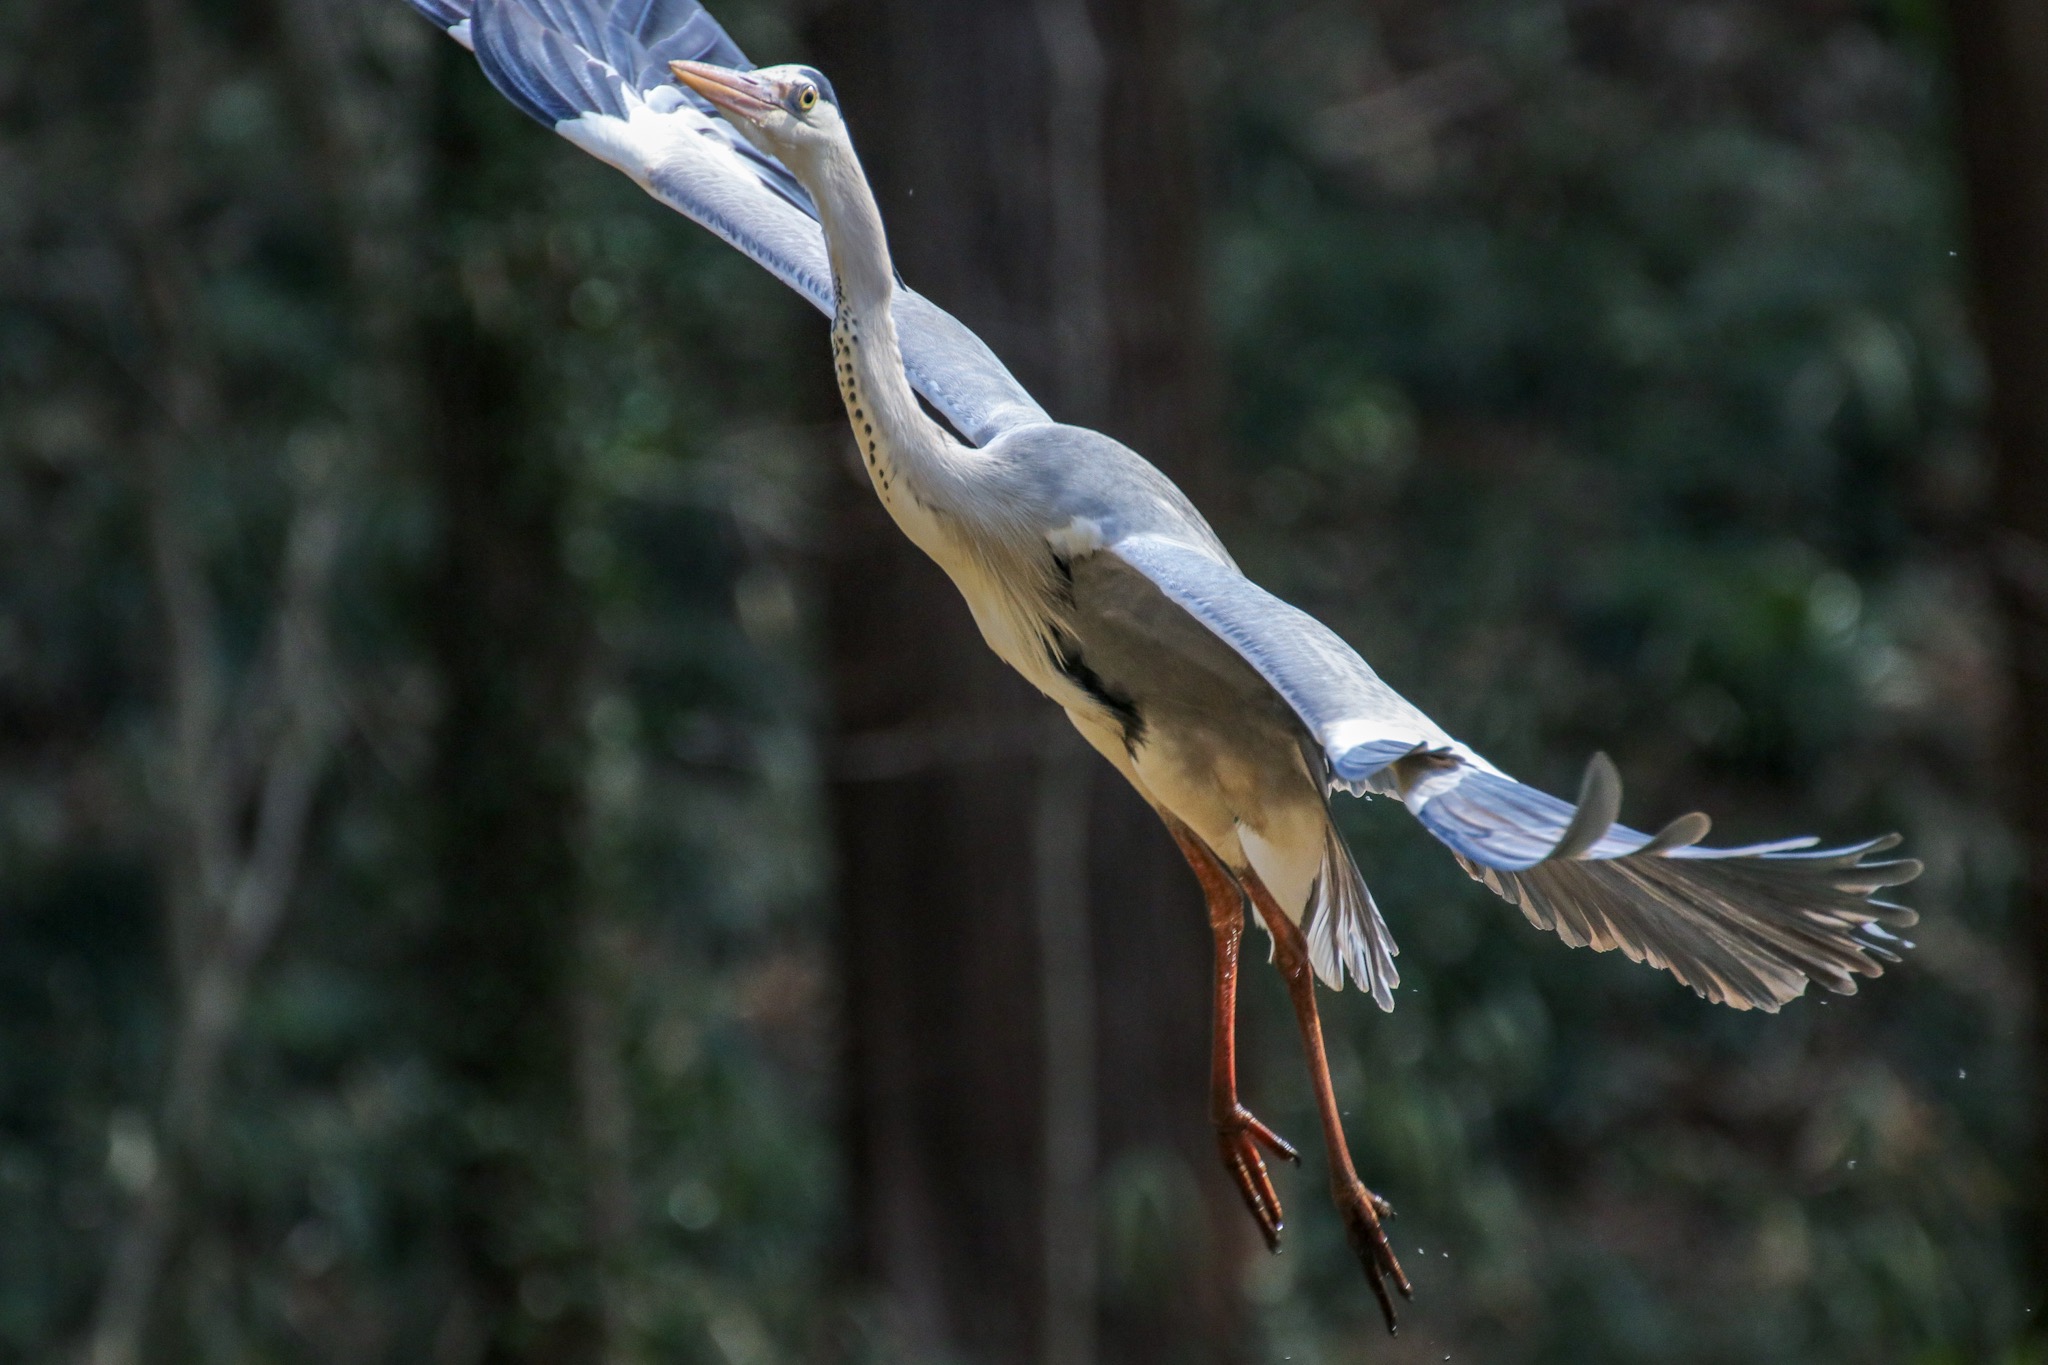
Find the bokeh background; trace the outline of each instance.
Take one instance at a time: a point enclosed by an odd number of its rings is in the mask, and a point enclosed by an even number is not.
[[[1708,808],[1724,838],[1902,829],[1927,863],[1918,950],[1866,990],[1755,1017],[1704,1005],[1661,973],[1561,946],[1471,883],[1397,811],[1345,801],[1341,816],[1404,951],[1397,1011],[1325,996],[1334,1067],[1365,1178],[1388,1196],[1418,1298],[1390,1342],[1325,1203],[1320,1155],[1281,1175],[1290,1243],[1267,1257],[1216,1164],[1203,1101],[1208,942],[1193,882],[1149,817],[983,652],[948,584],[898,540],[859,480],[828,378],[823,324],[750,264],[515,112],[402,0],[17,0],[0,8],[0,1362],[266,1362],[1491,1362],[2007,1363],[2043,1360],[2043,1030],[2030,1004],[2047,963],[2048,709],[2048,10],[2019,0],[731,0],[716,11],[757,61],[812,59],[835,78],[911,282],[978,328],[1056,412],[1131,440],[1196,493],[1256,578],[1328,619],[1409,695],[1514,772],[1567,792],[1592,748],[1620,761],[1637,824]],[[1277,981],[1248,973],[1248,1098],[1283,1133],[1314,1139],[1311,1103]]]

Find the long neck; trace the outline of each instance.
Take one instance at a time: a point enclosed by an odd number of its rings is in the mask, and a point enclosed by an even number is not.
[[[927,507],[945,504],[959,455],[965,452],[919,405],[904,369],[892,313],[895,274],[878,205],[850,145],[842,145],[826,154],[808,186],[818,206],[833,271],[837,298],[833,332],[835,372],[853,430],[878,491],[894,512],[905,494]]]
[[[822,154],[816,174],[807,177],[819,210],[842,310],[851,307],[862,321],[879,324],[889,319],[894,290],[895,275],[880,211],[860,163],[850,144],[840,143]]]

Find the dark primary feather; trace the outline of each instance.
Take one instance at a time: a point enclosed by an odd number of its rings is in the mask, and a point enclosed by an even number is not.
[[[548,128],[588,111],[624,116],[626,88],[638,93],[671,86],[670,60],[693,60],[748,70],[753,64],[698,0],[626,0],[611,6],[575,0],[407,0],[417,10],[446,30],[470,20],[470,40],[488,79],[515,106]],[[749,164],[764,185],[815,219],[816,214],[807,192],[777,160],[761,152],[715,116],[705,135],[717,137]],[[675,96],[713,116],[711,106],[693,93],[675,86]]]
[[[649,159],[628,169],[657,199],[715,232],[830,315],[833,309],[829,264],[810,198],[780,162],[751,145],[699,98],[670,81],[667,62],[691,58],[744,69],[753,65],[696,0],[413,0],[414,8],[474,47],[487,77],[514,105],[556,132],[573,132],[591,119],[620,118],[632,106],[671,111],[687,106],[702,117],[666,125]],[[906,287],[897,298],[896,319],[904,363],[914,386],[970,441],[980,446],[1013,428],[1048,422],[1046,413],[977,336],[946,312]],[[730,174],[707,169],[702,159],[671,156],[690,139],[717,150]]]
[[[408,0],[414,8],[442,29],[450,29],[469,18],[470,10],[469,0]]]
[[[628,0],[616,5],[597,5],[584,0],[474,0],[471,17],[474,46],[486,77],[515,105],[548,128],[589,111],[624,118],[629,97],[662,88],[711,117],[702,134],[719,139],[747,163],[764,185],[814,219],[817,213],[807,193],[780,162],[747,142],[699,96],[674,84],[667,64],[674,60],[694,60],[748,70],[753,64],[697,0]]]
[[[480,65],[494,86],[515,106],[550,129],[587,111],[622,118],[628,115],[627,93],[615,72],[562,32],[545,27],[523,5],[500,5],[481,0],[472,16],[471,36]]]

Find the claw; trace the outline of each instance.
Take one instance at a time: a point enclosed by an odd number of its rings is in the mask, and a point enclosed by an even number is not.
[[[1266,1174],[1255,1154],[1248,1159],[1242,1152],[1232,1152],[1226,1158],[1231,1173],[1248,1208],[1251,1212],[1269,1251],[1277,1252],[1283,1223]]]
[[[1392,1214],[1392,1206],[1354,1179],[1347,1188],[1339,1187],[1333,1194],[1346,1226],[1348,1240],[1359,1259],[1371,1289],[1381,1308],[1390,1335],[1398,1334],[1398,1318],[1388,1287],[1389,1280],[1405,1300],[1413,1298],[1413,1290],[1381,1226],[1381,1218]]]
[[[1262,1143],[1276,1155],[1299,1164],[1300,1157],[1293,1147],[1239,1105],[1217,1124],[1218,1143],[1223,1163],[1258,1226],[1269,1251],[1278,1252],[1284,1223],[1281,1203],[1258,1147]]]

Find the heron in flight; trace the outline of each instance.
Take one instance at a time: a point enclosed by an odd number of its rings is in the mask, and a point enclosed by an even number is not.
[[[1702,847],[1707,817],[1682,815],[1653,836],[1618,824],[1620,779],[1602,755],[1589,763],[1576,806],[1515,781],[1395,692],[1333,631],[1249,581],[1183,492],[1139,455],[1104,434],[1054,421],[971,331],[897,280],[883,225],[830,82],[809,66],[754,67],[696,0],[410,0],[475,54],[491,83],[518,107],[754,259],[830,317],[834,376],[872,485],[898,526],[954,580],[989,647],[1047,697],[1158,813],[1204,890],[1215,949],[1211,1114],[1225,1166],[1270,1248],[1278,1248],[1283,1213],[1261,1150],[1298,1162],[1296,1151],[1238,1102],[1234,1052],[1235,979],[1247,904],[1269,934],[1307,1055],[1336,1204],[1391,1332],[1409,1284],[1380,1224],[1390,1208],[1355,1173],[1323,1050],[1313,985],[1341,990],[1345,976],[1391,1010],[1396,947],[1328,809],[1337,791],[1399,800],[1475,879],[1572,945],[1615,951],[1666,970],[1712,1002],[1773,1012],[1814,983],[1844,994],[1907,945],[1891,933],[1916,916],[1872,895],[1917,876],[1917,861],[1876,859],[1898,836],[1827,849],[1809,837],[1737,848]]]

